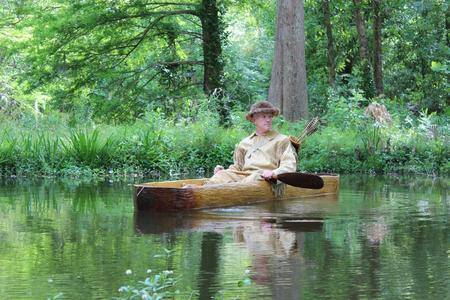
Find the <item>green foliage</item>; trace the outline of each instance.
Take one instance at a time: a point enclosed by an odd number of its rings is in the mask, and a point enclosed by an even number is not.
[[[300,161],[299,170],[304,170],[322,172],[345,173],[350,173],[357,172],[362,170],[361,163],[357,158],[355,154],[356,148],[357,133],[353,131],[346,131],[345,134],[338,134],[339,130],[334,127],[328,127],[308,138],[308,139],[303,146],[299,157]]]
[[[28,174],[57,175],[83,177],[97,175],[121,176],[125,174],[150,175],[155,176],[168,175],[174,178],[182,176],[208,176],[216,164],[227,166],[231,164],[234,146],[254,129],[252,124],[243,118],[244,112],[239,112],[231,116],[235,126],[226,129],[218,126],[218,118],[216,114],[205,113],[195,116],[196,122],[192,121],[193,116],[188,114],[177,122],[167,120],[165,116],[156,111],[133,123],[111,126],[87,126],[71,128],[63,124],[70,121],[61,117],[54,117],[4,122],[0,130],[0,169],[3,174],[24,175]],[[366,100],[357,95],[347,100],[340,96],[329,101],[334,103],[323,118],[318,131],[306,139],[302,146],[299,158],[299,169],[306,171],[345,173],[365,172],[378,173],[405,172],[410,173],[448,174],[449,170],[448,118],[424,112],[417,119],[392,108],[393,124],[389,126],[376,123],[365,115],[357,103]],[[291,123],[281,117],[274,120],[274,125],[281,133],[299,135],[307,121]]]
[[[182,295],[180,289],[187,289],[183,286],[180,286],[180,282],[174,277],[174,272],[171,270],[166,270],[155,272],[151,269],[147,269],[146,273],[146,277],[144,281],[136,281],[132,270],[130,268],[124,272],[129,278],[129,284],[121,286],[118,290],[121,296],[113,299],[142,299],[153,300],[171,298]],[[251,285],[252,283],[249,270],[245,270],[241,280],[237,281],[236,285],[240,288]],[[155,255],[152,258],[163,258],[166,260],[173,260],[173,257],[176,252],[175,250],[171,250],[164,248],[164,253]],[[197,289],[190,292],[189,300],[194,295],[198,295]],[[182,294],[186,294],[189,292],[185,290]],[[219,290],[219,294],[225,292]]]
[[[30,132],[24,135],[24,137],[20,140],[20,144],[17,146],[18,170],[25,173],[32,172],[32,170],[41,170],[44,174],[53,172],[61,167],[64,159],[63,152],[59,149],[62,145],[61,139],[57,136],[53,137],[47,132],[38,131],[40,132],[34,133]]]
[[[121,295],[118,299],[135,299],[156,300],[163,299],[167,297],[172,296],[179,291],[174,292],[169,289],[173,288],[176,285],[177,281],[172,277],[173,271],[165,270],[146,278],[144,281],[140,281],[136,284],[123,286],[118,289]],[[131,270],[127,270],[127,275],[132,275]]]
[[[225,65],[225,80],[227,92],[235,102],[239,102],[244,104],[247,109],[255,99],[266,98],[269,85],[273,52],[273,43],[267,42],[273,40],[275,30],[276,10],[276,1],[238,1],[235,5],[229,8],[228,13],[225,17],[228,24],[228,43],[224,45]]]
[[[397,105],[387,102],[386,105],[392,113],[393,119],[392,125],[378,123],[366,116],[358,104],[367,101],[358,93],[348,98],[337,95],[328,101],[332,104],[323,118],[328,123],[327,127],[310,137],[302,147],[300,168],[313,171],[325,171],[341,173],[367,172],[376,173],[425,173],[432,174],[439,173],[448,174],[449,148],[448,137],[448,118],[444,116],[439,117],[434,113],[422,112],[418,118],[406,113]]]
[[[218,25],[222,53],[215,53],[224,65],[224,97],[205,96],[202,86],[204,50],[213,45],[202,45],[202,26],[198,14],[202,13],[203,1],[142,2],[106,2],[88,1],[0,1],[0,168],[4,174],[64,174],[82,176],[89,174],[143,173],[180,175],[194,170],[200,175],[206,174],[216,164],[229,165],[235,144],[253,129],[251,124],[243,120],[244,112],[254,100],[265,99],[270,82],[274,38],[276,30],[276,1],[216,1],[220,16]],[[383,67],[385,95],[373,100],[362,96],[369,94],[364,82],[354,19],[354,4],[350,1],[330,1],[331,19],[335,57],[336,80],[333,88],[327,84],[327,42],[321,1],[308,1],[305,5],[306,56],[310,111],[322,119],[321,130],[306,141],[301,154],[300,169],[315,171],[352,172],[448,172],[448,40],[446,24],[449,4],[444,1],[405,1],[383,2]],[[384,104],[393,117],[393,126],[381,126],[364,116],[364,107],[374,101]],[[291,124],[280,118],[274,123],[282,132],[298,135],[307,120]],[[373,12],[368,2],[362,1],[369,44],[373,43]],[[219,128],[217,120],[229,114],[233,128],[227,129]]]
[[[113,138],[110,136],[105,140],[101,140],[99,128],[92,130],[82,129],[74,132],[68,137],[67,142],[63,142],[62,144],[69,159],[73,159],[78,164],[85,165],[94,168],[102,166],[103,167],[108,167],[111,159],[115,154],[116,149]]]
[[[197,102],[205,97],[203,89],[203,50],[213,45],[202,44],[202,25],[199,18],[203,1],[172,1],[164,3],[135,1],[110,3],[90,0],[81,2],[59,1],[34,1],[4,2],[0,3],[0,93],[10,98],[8,111],[17,116],[24,112],[47,113],[51,109],[67,112],[75,119],[89,118],[102,123],[131,123],[158,107],[167,117],[174,118],[187,111],[186,106],[191,105],[195,116]],[[448,41],[446,23],[449,5],[444,1],[416,1],[403,0],[383,3],[383,67],[385,95],[403,106],[407,105],[417,112],[426,109],[443,113],[447,106],[448,82]],[[218,29],[222,45],[221,52],[216,54],[224,68],[223,81],[227,100],[214,109],[244,109],[257,99],[266,98],[270,81],[274,38],[276,30],[276,1],[216,1],[220,17]],[[306,58],[310,109],[314,115],[322,115],[332,103],[336,93],[346,98],[351,94],[367,95],[360,58],[357,34],[354,22],[354,4],[350,1],[330,1],[331,21],[334,45],[336,77],[335,87],[329,88],[327,81],[327,41],[321,1],[305,1]],[[362,1],[369,46],[373,41],[373,13],[368,1]]]
[[[192,124],[189,117],[177,123],[169,122],[159,113],[155,112],[129,125],[105,126],[87,126],[72,128],[62,125],[56,126],[53,120],[39,119],[38,123],[28,120],[7,122],[0,129],[1,138],[0,143],[0,170],[5,174],[27,174],[88,176],[93,173],[104,174],[149,174],[153,175],[170,174],[174,176],[193,172],[204,176],[217,164],[227,165],[231,163],[234,146],[247,134],[238,128],[225,129],[218,126],[217,116],[205,114],[196,117],[200,120]]]
[[[331,122],[337,125],[342,128],[348,129],[357,127],[364,118],[364,114],[363,109],[361,109],[362,103],[367,102],[367,99],[364,98],[360,91],[354,90],[350,90],[347,94],[341,95],[338,93],[334,93],[330,95],[328,102],[328,108],[323,118],[327,122]]]
[[[5,170],[12,169],[14,168],[15,154],[16,139],[12,138],[5,129],[2,133],[0,141],[0,163],[1,169]]]
[[[444,1],[401,1],[396,3],[386,19],[385,30],[386,37],[384,43],[388,48],[395,50],[383,53],[385,62],[384,67],[386,78],[386,95],[399,97],[418,106],[419,110],[427,108],[431,111],[443,111],[446,105],[446,96],[448,88],[447,76],[444,71],[448,63],[448,39],[445,22],[448,14],[448,4]]]
[[[170,101],[178,102],[180,97],[190,97],[202,95],[201,84],[201,61],[202,57],[201,26],[198,27],[200,10],[197,1],[173,1],[166,4],[137,1],[130,3],[108,3],[88,0],[81,2],[37,1],[18,4],[26,13],[16,27],[22,35],[28,36],[15,45],[11,52],[20,55],[20,67],[22,76],[18,77],[24,91],[39,90],[51,97],[50,105],[56,109],[75,113],[79,110],[83,111],[88,107],[93,117],[98,120],[109,121],[132,121],[143,114],[150,106],[158,106],[169,111],[176,108],[166,104]],[[13,16],[19,13],[12,10],[8,13]]]

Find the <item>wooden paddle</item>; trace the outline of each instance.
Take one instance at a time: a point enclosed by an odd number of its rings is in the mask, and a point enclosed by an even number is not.
[[[288,185],[296,187],[312,189],[319,189],[323,188],[324,184],[323,180],[320,176],[313,174],[308,173],[292,172],[288,172],[290,173],[285,173],[277,175],[274,175],[270,181],[274,181],[278,180]],[[248,175],[252,174],[251,172],[239,171],[232,171],[233,173],[241,175]]]

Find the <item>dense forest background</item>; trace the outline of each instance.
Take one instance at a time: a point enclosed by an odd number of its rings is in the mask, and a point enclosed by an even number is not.
[[[38,1],[0,1],[0,155],[0,167],[4,173],[81,174],[93,171],[103,173],[153,173],[167,172],[172,175],[194,170],[202,175],[218,163],[229,163],[234,146],[252,127],[241,118],[251,103],[269,97],[277,33],[282,28],[284,15],[280,13],[280,3],[289,5],[297,0],[275,1],[230,0],[134,1]],[[289,117],[289,111],[284,111],[285,118],[277,119],[277,128],[287,134],[298,135],[310,116],[321,117],[321,130],[306,141],[300,156],[299,168],[312,171],[355,172],[421,172],[434,174],[449,171],[448,119],[450,112],[448,105],[449,9],[447,1],[435,0],[411,1],[354,0],[350,1],[333,0],[307,1],[302,2],[305,62],[306,86],[299,86],[296,106],[307,103],[307,111],[300,119]],[[373,122],[364,111],[370,103],[383,104],[391,116],[390,122]]]

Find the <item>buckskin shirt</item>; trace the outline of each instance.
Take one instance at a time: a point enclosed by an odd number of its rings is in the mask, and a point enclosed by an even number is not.
[[[234,163],[227,170],[223,170],[217,173],[209,180],[207,184],[215,184],[241,181],[245,182],[261,180],[261,175],[264,170],[272,170],[276,175],[288,172],[295,172],[297,164],[297,156],[293,147],[288,137],[273,130],[263,136],[254,133],[239,143],[235,150],[233,158]],[[237,171],[252,172],[252,175],[241,175],[232,172]]]

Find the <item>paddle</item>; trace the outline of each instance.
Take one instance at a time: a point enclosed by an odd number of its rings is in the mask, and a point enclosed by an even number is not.
[[[312,189],[319,189],[323,188],[324,184],[323,179],[319,176],[314,174],[306,173],[294,172],[290,172],[272,176],[272,180],[274,181],[278,180],[288,185],[296,187]],[[239,171],[233,171],[233,173],[244,175],[248,175],[252,174],[251,172]]]
[[[288,185],[304,188],[315,189],[319,189],[323,188],[324,184],[323,180],[320,176],[313,174],[305,173],[293,172],[291,173],[284,173],[273,177],[274,180],[278,180]]]

